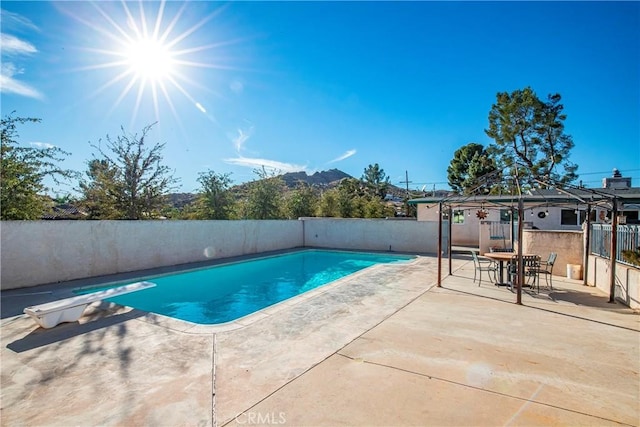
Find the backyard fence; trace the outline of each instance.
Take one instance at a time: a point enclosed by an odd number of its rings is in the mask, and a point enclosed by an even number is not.
[[[617,225],[616,262],[628,263],[622,257],[622,251],[627,250],[635,250],[640,248],[640,225]],[[592,224],[591,233],[591,246],[590,250],[592,254],[608,258],[611,258],[611,248],[612,226],[609,224]]]

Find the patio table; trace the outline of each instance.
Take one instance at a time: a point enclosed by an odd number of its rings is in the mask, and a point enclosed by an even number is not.
[[[503,270],[505,261],[510,261],[513,257],[519,255],[515,252],[491,252],[489,253],[484,253],[483,256],[498,262],[499,266],[499,281],[495,286],[511,286],[510,282],[504,282],[504,277]],[[533,254],[522,254],[522,256],[536,256]]]

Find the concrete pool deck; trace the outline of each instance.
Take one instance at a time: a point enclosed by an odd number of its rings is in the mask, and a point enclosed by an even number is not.
[[[621,304],[607,304],[607,296],[576,281],[554,276],[554,291],[542,291],[540,295],[523,294],[523,306],[514,305],[515,294],[486,282],[479,286],[472,282],[474,262],[464,256],[453,260],[454,275],[443,275],[443,288],[434,287],[437,275],[437,259],[421,256],[418,261],[407,265],[379,266],[343,280],[343,284],[285,306],[242,328],[215,333],[177,321],[105,304],[83,317],[79,323],[64,324],[50,330],[40,330],[30,318],[17,314],[23,307],[47,300],[42,287],[3,292],[0,381],[2,426],[64,426],[291,425],[640,425],[640,317]]]

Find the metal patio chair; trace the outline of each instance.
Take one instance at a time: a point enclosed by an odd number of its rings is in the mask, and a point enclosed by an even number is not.
[[[528,286],[533,290],[534,286],[537,286],[537,291],[539,294],[539,277],[538,272],[540,269],[540,257],[536,255],[522,255],[523,273],[525,282],[522,286]],[[512,291],[518,275],[518,256],[514,254],[508,266],[508,272],[510,287]]]
[[[552,273],[555,262],[557,257],[557,253],[551,252],[548,257],[547,261],[541,261],[540,265],[536,271],[538,275],[544,275],[547,286],[547,288],[551,290],[553,289],[552,284]]]
[[[498,281],[497,280],[496,274],[498,270],[498,264],[494,261],[483,257],[479,257],[475,251],[471,251],[474,263],[474,283],[476,280],[476,273],[479,272],[479,277],[478,286],[480,286],[482,279],[482,271],[487,272],[490,280],[492,272],[494,281]]]

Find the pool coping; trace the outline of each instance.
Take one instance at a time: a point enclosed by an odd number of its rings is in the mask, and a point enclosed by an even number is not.
[[[176,331],[192,334],[212,334],[236,330],[243,328],[330,291],[369,272],[382,268],[396,268],[415,264],[426,255],[412,253],[307,247],[303,247],[238,256],[208,261],[127,272],[57,283],[40,285],[36,288],[52,290],[40,293],[49,293],[56,298],[47,299],[50,301],[78,295],[73,291],[113,286],[137,280],[151,281],[157,277],[179,272],[190,272],[247,261],[275,257],[307,251],[322,251],[409,256],[414,258],[402,262],[375,264],[328,283],[263,308],[233,320],[214,324],[200,324],[104,300],[90,304],[86,311],[118,313],[142,321]],[[34,287],[3,291],[3,293],[18,295],[21,289],[25,295],[38,293]]]
[[[411,255],[415,258],[405,262],[376,264],[357,271],[348,275],[300,294],[293,296],[254,312],[230,321],[216,324],[201,324],[138,309],[113,303],[108,303],[107,308],[119,307],[126,312],[137,315],[136,319],[178,331],[193,334],[205,334],[218,333],[236,330],[249,326],[261,320],[314,298],[358,278],[363,275],[379,269],[405,267],[418,262],[422,255]],[[221,264],[215,266],[241,262],[242,260]],[[268,257],[285,255],[286,253],[268,256]],[[371,253],[362,251],[356,251],[360,253]],[[188,269],[187,271],[193,271],[197,269]],[[100,309],[100,305],[94,308]],[[290,251],[294,253],[299,251]],[[209,267],[200,267],[199,269]],[[258,257],[261,259],[266,257]]]

